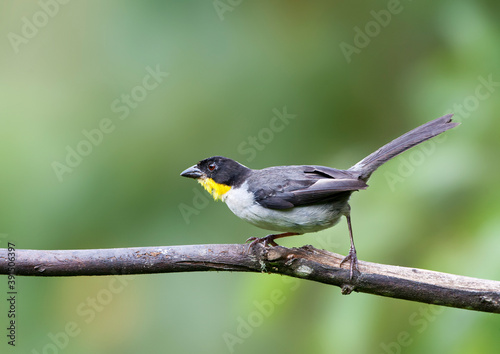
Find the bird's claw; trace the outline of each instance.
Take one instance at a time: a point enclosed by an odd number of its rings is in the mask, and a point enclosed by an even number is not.
[[[349,251],[348,255],[341,260],[340,264],[340,268],[345,262],[349,262],[350,266],[350,279],[352,280],[354,273],[354,271],[359,272],[358,264],[358,260],[356,252],[356,250],[352,248]]]
[[[278,244],[274,241],[275,235],[269,235],[261,238],[255,237],[251,237],[246,240],[246,243],[251,242],[249,245],[249,249],[251,248],[258,243],[261,243],[265,246],[263,247],[268,247],[269,245],[274,246],[278,246]]]

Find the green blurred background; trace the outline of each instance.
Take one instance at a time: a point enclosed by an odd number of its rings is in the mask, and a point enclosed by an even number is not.
[[[231,157],[255,169],[282,164],[321,164],[345,169],[388,141],[429,120],[451,112],[462,125],[438,141],[404,155],[382,167],[371,179],[369,190],[352,195],[352,216],[359,257],[363,260],[500,280],[499,130],[500,88],[500,4],[495,1],[370,1],[350,3],[331,1],[71,1],[41,0],[37,2],[5,1],[0,4],[0,123],[0,248],[13,241],[18,248],[39,249],[101,248],[211,243],[240,243],[250,236],[263,236],[267,233],[236,218],[223,203],[210,201],[196,182],[179,177],[180,172],[203,158],[216,154]],[[188,273],[121,277],[43,278],[18,278],[18,335],[16,348],[9,348],[3,329],[0,351],[30,353],[127,353],[150,352],[187,353],[428,353],[500,353],[500,318],[496,315],[439,307],[357,293],[342,297],[338,288],[266,274]],[[344,254],[349,248],[347,228],[343,220],[337,227],[314,234],[286,239],[280,243],[288,247],[308,244]],[[7,304],[0,304],[0,328],[7,328]],[[274,115],[284,111],[294,116],[278,127]],[[70,149],[81,149],[87,156],[68,157]],[[95,132],[103,124],[108,133]],[[0,277],[5,290],[7,277]]]

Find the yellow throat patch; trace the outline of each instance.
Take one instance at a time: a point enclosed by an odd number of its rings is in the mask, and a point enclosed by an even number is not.
[[[231,187],[226,185],[220,184],[214,181],[213,179],[209,178],[199,178],[197,181],[213,196],[214,200],[218,200],[221,199],[224,194],[228,192],[231,188]]]

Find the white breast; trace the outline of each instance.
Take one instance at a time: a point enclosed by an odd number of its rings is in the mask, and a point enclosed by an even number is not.
[[[284,232],[293,232],[302,233],[313,232],[325,229],[335,225],[346,210],[339,210],[338,205],[329,204],[329,203],[324,204],[296,207],[285,210],[276,210],[266,208],[255,202],[253,195],[246,190],[246,182],[240,188],[233,188],[225,194],[222,199],[233,213],[242,219],[258,227],[269,230]]]

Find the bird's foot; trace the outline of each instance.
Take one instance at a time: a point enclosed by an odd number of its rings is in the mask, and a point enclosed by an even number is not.
[[[249,245],[249,249],[251,248],[258,243],[263,243],[264,247],[268,247],[269,245],[274,246],[278,246],[278,244],[273,240],[275,239],[277,235],[272,234],[261,238],[255,237],[251,237],[246,240],[246,243],[251,242]]]
[[[350,248],[348,255],[341,260],[340,264],[340,268],[345,262],[349,262],[350,266],[350,279],[352,280],[354,273],[354,271],[359,272],[358,265],[358,260],[356,251],[354,248]]]
[[[247,242],[253,241],[249,244],[249,249],[253,247],[255,244],[259,243],[263,243],[264,247],[266,247],[270,245],[273,246],[278,246],[278,245],[274,240],[277,238],[287,237],[292,236],[301,235],[301,233],[291,232],[283,232],[285,233],[275,234],[271,234],[261,238],[253,237],[248,238],[246,241]]]

